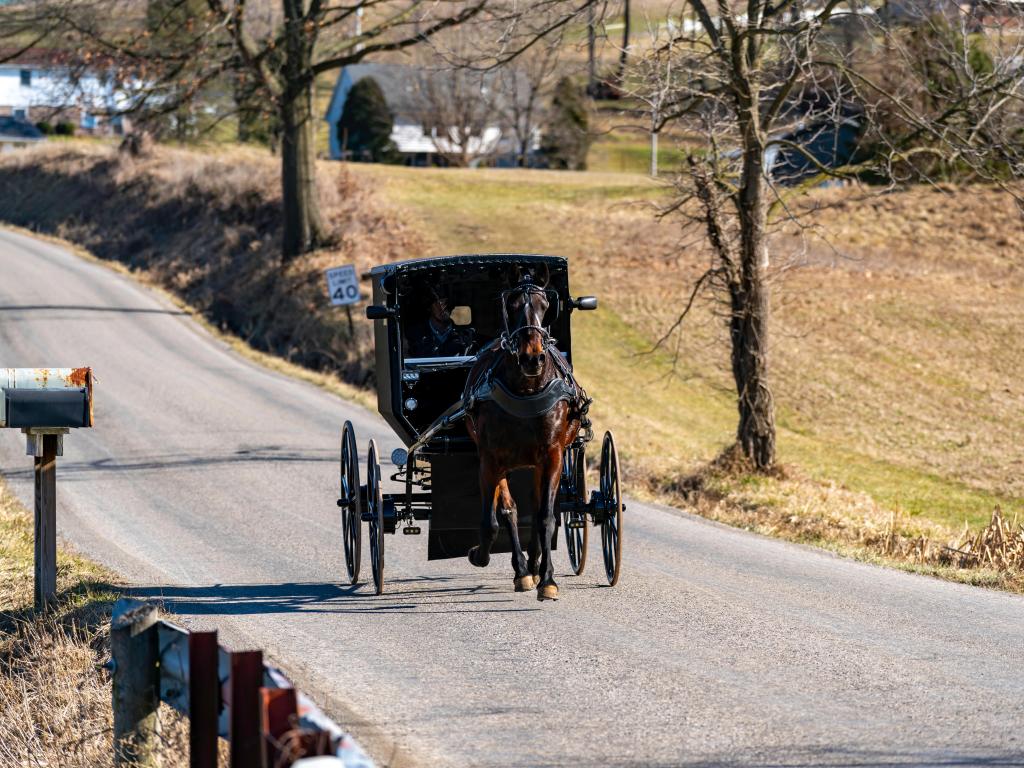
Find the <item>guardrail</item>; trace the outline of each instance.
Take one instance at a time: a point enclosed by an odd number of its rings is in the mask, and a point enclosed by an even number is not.
[[[315,756],[317,768],[333,765],[349,768],[372,768],[373,763],[356,742],[293,685],[281,671],[263,663],[261,651],[228,651],[218,644],[216,631],[192,632],[158,618],[156,606],[135,600],[121,599],[115,605],[111,626],[115,766],[154,766],[158,764],[159,730],[157,711],[162,701],[189,718],[189,759],[191,768],[217,768],[218,737],[230,742],[230,768],[300,768]]]

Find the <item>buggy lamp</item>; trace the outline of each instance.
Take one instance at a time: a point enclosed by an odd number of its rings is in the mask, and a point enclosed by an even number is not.
[[[598,300],[596,296],[582,296],[572,300],[572,305],[575,309],[584,310],[596,310],[598,307]]]
[[[408,460],[408,452],[402,448],[396,448],[391,454],[391,463],[397,467],[401,467],[405,466]]]
[[[409,411],[414,411],[418,406],[418,401],[414,398],[407,398],[404,403],[405,409]]]

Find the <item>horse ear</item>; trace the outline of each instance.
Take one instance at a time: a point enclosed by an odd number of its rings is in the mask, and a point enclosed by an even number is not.
[[[541,288],[546,288],[550,280],[550,271],[548,266],[546,263],[542,265],[542,272],[535,276],[535,279]]]

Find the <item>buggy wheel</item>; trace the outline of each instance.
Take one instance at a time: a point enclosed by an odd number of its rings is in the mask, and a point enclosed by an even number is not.
[[[359,472],[355,434],[353,426],[350,421],[346,421],[342,430],[340,453],[340,492],[338,504],[341,509],[344,553],[348,578],[351,584],[358,584],[361,560],[361,512]]]
[[[369,443],[367,464],[366,509],[368,520],[371,565],[375,590],[375,594],[380,595],[383,590],[384,552],[383,500],[381,489],[381,477],[377,446],[375,440],[371,439]]]
[[[587,502],[585,450],[583,445],[566,449],[563,458],[563,474],[564,502],[572,506],[562,511],[562,520],[567,552],[572,570],[575,575],[582,574],[586,563],[588,540],[587,516],[583,509]]]
[[[621,566],[622,506],[619,481],[619,464],[612,434],[609,430],[603,440],[600,465],[600,489],[603,512],[601,525],[603,554],[606,573],[610,586],[614,586],[618,580]]]

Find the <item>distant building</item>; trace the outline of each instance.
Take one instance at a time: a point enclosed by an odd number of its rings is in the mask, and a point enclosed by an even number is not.
[[[31,123],[22,117],[6,116],[0,116],[0,153],[5,153],[45,141],[45,136]]]
[[[104,117],[123,105],[124,95],[110,74],[113,68],[110,62],[88,65],[78,62],[72,53],[42,49],[31,49],[0,65],[0,116],[16,117],[32,123],[72,122],[77,132],[95,135],[121,134],[127,129],[126,122],[121,116]]]
[[[443,93],[454,73],[444,70],[430,70],[402,64],[359,64],[346,67],[340,71],[325,118],[328,128],[331,159],[346,159],[350,156],[338,128],[348,94],[356,83],[371,76],[380,87],[394,119],[391,138],[404,163],[410,165],[426,165],[445,164],[445,157],[459,152],[447,135],[448,129],[457,130],[459,126],[437,125],[439,118],[431,113],[429,99],[425,94],[424,83],[432,85],[435,93]],[[467,153],[478,158],[473,164],[508,166],[516,164],[516,144],[503,116],[510,95],[500,93],[498,80],[492,76],[489,82],[493,91],[485,95],[494,102],[493,114],[484,126],[479,126],[467,143]],[[530,153],[535,153],[539,146],[539,131],[535,131]]]

